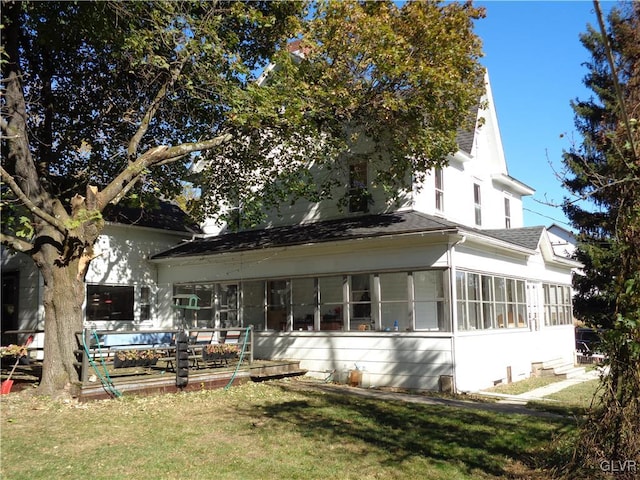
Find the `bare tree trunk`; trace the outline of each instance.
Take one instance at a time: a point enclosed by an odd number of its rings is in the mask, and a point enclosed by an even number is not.
[[[43,371],[38,393],[48,395],[69,395],[79,380],[78,372],[74,363],[76,359],[75,351],[78,347],[75,334],[82,329],[82,309],[85,296],[84,279],[78,275],[78,268],[79,260],[74,260],[65,265],[58,262],[60,254],[56,249],[50,246],[44,246],[42,253],[44,260],[40,267],[44,282],[44,292],[43,299],[45,315],[45,334]]]

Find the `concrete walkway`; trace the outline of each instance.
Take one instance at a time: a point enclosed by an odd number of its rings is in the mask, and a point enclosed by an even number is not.
[[[548,385],[521,394],[515,395],[504,394],[488,391],[482,391],[476,392],[477,395],[498,398],[498,403],[503,403],[517,405],[524,405],[530,401],[551,401],[545,397],[560,391],[571,386],[591,380],[600,378],[601,372],[597,369],[593,369],[581,375],[571,378],[552,383]]]
[[[543,397],[573,385],[598,378],[600,374],[599,370],[592,370],[574,378],[564,380],[518,395],[507,395],[490,392],[474,392],[474,395],[500,398],[494,402],[487,402],[467,400],[461,398],[452,398],[388,391],[377,389],[354,388],[343,384],[328,383],[306,377],[299,377],[282,380],[274,380],[273,382],[288,390],[299,391],[313,391],[327,393],[341,394],[392,401],[401,401],[409,403],[427,404],[488,411],[507,414],[523,414],[532,416],[554,418],[562,418],[563,416],[555,413],[538,410],[526,407],[526,403],[531,400],[538,400],[551,401]]]
[[[563,418],[563,416],[555,413],[532,409],[527,407],[523,403],[509,402],[489,402],[477,401],[399,392],[385,391],[377,389],[369,389],[354,387],[342,384],[325,383],[317,380],[303,377],[271,381],[280,385],[283,389],[295,391],[313,391],[321,393],[329,393],[390,401],[399,401],[409,403],[444,406],[476,410],[482,410],[505,414],[522,414],[531,416],[551,418]]]

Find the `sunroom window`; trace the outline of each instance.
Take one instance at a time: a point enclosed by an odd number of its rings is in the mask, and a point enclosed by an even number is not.
[[[187,314],[196,314],[202,312],[217,319],[215,327],[246,326],[252,325],[256,331],[377,331],[394,331],[397,322],[397,331],[425,330],[436,331],[450,331],[446,278],[446,270],[429,270],[414,272],[389,272],[248,281],[235,283],[218,283],[195,285],[175,285],[174,293],[197,293],[204,306],[202,310],[193,311],[187,310]],[[190,318],[186,325],[193,328],[195,318]],[[215,301],[211,303],[211,293],[216,292]],[[215,325],[197,325],[202,328]]]
[[[450,325],[447,304],[446,292],[444,279],[445,271],[437,270],[413,272],[412,276],[414,295],[414,320],[416,330],[450,331]]]
[[[350,330],[367,330],[372,329],[373,325],[372,308],[372,293],[374,289],[374,275],[363,274],[361,275],[352,275],[350,287]]]
[[[380,305],[382,328],[384,330],[393,330],[404,331],[413,329],[409,313],[408,294],[408,275],[403,271],[398,273],[384,273],[379,275],[380,287]]]
[[[256,331],[261,331],[265,329],[265,281],[249,281],[242,284],[242,314],[243,324],[246,326],[252,325]]]
[[[498,328],[523,328],[528,326],[526,307],[525,281],[521,280],[489,275],[484,275],[468,272],[456,271],[457,319],[459,330],[474,330]]]
[[[290,330],[289,322],[290,300],[290,285],[288,280],[272,280],[267,282],[268,303],[267,304],[267,329],[272,330],[283,331]]]
[[[569,286],[563,285],[543,284],[545,311],[545,325],[550,326],[573,324],[571,294],[571,290]]]
[[[344,323],[343,309],[344,301],[344,292],[346,277],[342,276],[331,276],[327,277],[318,277],[319,302],[320,324],[320,330],[342,330]]]
[[[314,330],[315,320],[315,309],[317,301],[315,278],[297,278],[291,280],[291,288],[293,320],[293,326],[294,330]]]

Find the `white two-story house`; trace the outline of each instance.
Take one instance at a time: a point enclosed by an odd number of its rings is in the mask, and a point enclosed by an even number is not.
[[[571,271],[579,265],[556,252],[544,227],[523,227],[522,197],[533,193],[533,189],[508,174],[490,87],[487,79],[486,108],[477,112],[484,125],[459,136],[459,150],[444,168],[435,170],[397,203],[390,204],[381,192],[368,188],[371,172],[366,162],[351,164],[344,180],[345,188],[366,188],[368,196],[355,196],[342,212],[331,199],[316,203],[300,201],[268,217],[260,228],[231,234],[213,221],[204,223],[202,236],[175,223],[176,213],[146,220],[114,218],[98,241],[96,257],[88,270],[85,322],[98,329],[142,330],[185,326],[189,328],[252,326],[255,331],[254,349],[256,358],[297,360],[310,374],[325,378],[357,367],[363,371],[365,384],[431,390],[451,387],[458,391],[471,391],[530,376],[534,362],[574,363],[574,336],[570,293]],[[32,263],[2,252],[2,330],[42,329],[41,284]],[[176,295],[197,294],[200,310],[172,309]]]
[[[459,151],[449,159],[449,166],[434,171],[398,203],[389,205],[382,193],[370,188],[366,201],[356,195],[343,212],[330,200],[314,203],[299,201],[269,217],[260,228],[230,234],[212,221],[203,226],[206,235],[153,255],[150,260],[157,272],[157,326],[173,324],[176,320],[170,305],[174,295],[197,294],[201,308],[182,319],[189,328],[244,326],[252,325],[255,331],[255,354],[258,358],[299,360],[309,374],[323,377],[355,368],[362,369],[367,384],[434,390],[450,385],[458,391],[471,391],[531,375],[534,362],[574,363],[574,344],[570,289],[572,269],[578,264],[555,253],[544,227],[523,227],[522,198],[535,190],[508,174],[490,87],[487,79],[487,108],[476,113],[485,122],[473,132],[459,134]],[[369,185],[370,169],[365,162],[351,164],[344,186]]]

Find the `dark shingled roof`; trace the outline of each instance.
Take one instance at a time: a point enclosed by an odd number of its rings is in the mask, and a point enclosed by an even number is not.
[[[186,257],[236,251],[243,251],[263,248],[287,246],[381,236],[404,233],[438,231],[457,231],[458,225],[440,218],[416,212],[391,213],[393,214],[370,215],[290,226],[286,226],[232,233],[189,241],[153,256],[153,259]]]
[[[364,238],[370,238],[398,234],[429,232],[457,232],[472,231],[478,234],[532,250],[537,248],[544,227],[540,226],[513,229],[487,230],[472,229],[434,216],[413,211],[385,214],[369,215],[304,224],[245,231],[201,238],[185,242],[170,249],[155,255],[151,259],[180,258],[211,255],[220,253],[246,251],[258,249]]]
[[[470,121],[473,127],[469,130],[463,129],[458,129],[456,136],[457,141],[459,150],[460,150],[467,154],[471,154],[475,133],[479,107],[479,105],[474,106],[469,113]]]
[[[114,223],[167,230],[178,232],[193,233],[202,233],[200,227],[181,209],[176,205],[163,201],[158,201],[158,205],[143,207],[131,207],[123,205],[110,205],[106,207],[103,216],[105,220]]]
[[[178,232],[193,233],[202,233],[201,229],[188,214],[176,205],[160,199],[149,203],[143,207],[126,205],[126,199],[116,205],[108,204],[102,213],[104,220],[109,222]],[[65,201],[69,200],[74,194],[85,195],[86,186],[77,184],[72,177],[52,176],[49,180],[51,187],[52,193]]]
[[[532,227],[527,227],[510,229],[483,230],[480,232],[486,235],[506,242],[524,247],[533,250],[537,248],[543,231],[545,227],[543,226],[534,226]]]

